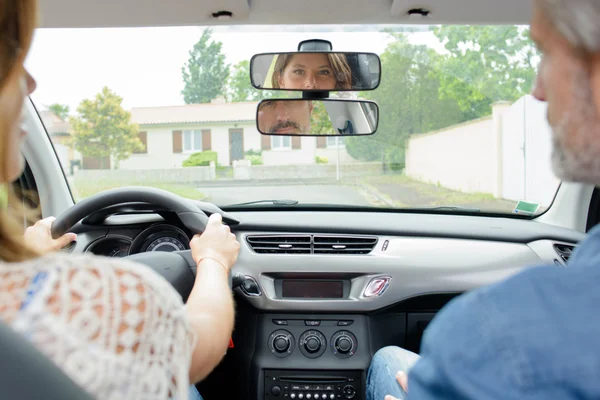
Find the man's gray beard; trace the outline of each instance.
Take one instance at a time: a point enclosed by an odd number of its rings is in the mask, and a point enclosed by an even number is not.
[[[590,85],[591,83],[582,70],[575,75],[571,106],[559,123],[552,127],[553,148],[552,153],[552,167],[555,174],[560,180],[600,185],[600,118],[596,109]]]

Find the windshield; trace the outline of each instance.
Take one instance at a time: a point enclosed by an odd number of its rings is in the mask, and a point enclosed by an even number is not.
[[[529,96],[539,59],[526,27],[516,26],[263,26],[72,29],[38,29],[27,65],[39,85],[32,97],[54,145],[76,201],[114,187],[137,185],[158,187],[189,198],[212,202],[221,207],[253,202],[268,208],[284,205],[345,205],[390,208],[432,208],[448,211],[539,214],[551,204],[559,183],[550,167],[551,138],[544,105]],[[376,134],[357,138],[261,136],[256,127],[257,102],[279,92],[257,90],[250,85],[249,60],[256,53],[296,51],[299,41],[316,38],[332,41],[334,51],[373,52],[381,57],[381,84],[375,91],[339,93],[335,96],[368,99],[379,104],[379,122]]]

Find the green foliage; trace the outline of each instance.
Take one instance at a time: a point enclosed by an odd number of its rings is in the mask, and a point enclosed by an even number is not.
[[[400,34],[393,34],[394,40],[381,56],[382,68],[386,75],[386,82],[375,91],[363,93],[363,97],[376,101],[380,108],[378,131],[373,136],[347,138],[346,149],[352,157],[366,161],[382,161],[389,164],[404,164],[406,142],[409,135],[427,132],[460,122],[463,116],[455,101],[440,99],[438,94],[440,87],[439,81],[432,73],[439,56],[435,51],[423,45],[411,45],[406,37]]]
[[[62,105],[58,103],[55,103],[48,106],[48,110],[55,114],[56,115],[63,120],[67,121],[65,120],[69,117],[70,107],[67,105]]]
[[[327,157],[316,156],[315,159],[316,164],[328,164],[329,162]]]
[[[393,170],[404,169],[407,138],[411,135],[430,132],[490,114],[492,102],[503,100],[514,101],[530,91],[535,75],[535,63],[537,54],[526,29],[514,26],[442,26],[434,29],[434,34],[444,44],[448,54],[440,54],[427,46],[411,44],[404,34],[389,32],[393,39],[381,56],[384,81],[376,91],[361,93],[361,97],[376,101],[380,108],[380,118],[378,130],[374,136],[346,138],[346,149],[352,157],[366,161],[383,161]]]
[[[212,30],[208,28],[204,30],[200,39],[189,53],[189,57],[188,61],[182,68],[182,75],[185,85],[182,93],[186,104],[209,103],[212,99],[225,94],[226,85],[230,70],[229,64],[226,64],[225,56],[222,52],[222,43],[211,40]]]
[[[217,152],[213,151],[202,151],[204,152],[199,152],[191,154],[187,159],[183,161],[183,167],[209,166],[212,161],[217,165],[218,156]]]
[[[441,85],[439,93],[441,98],[456,100],[467,121],[491,114],[491,104],[497,101],[514,101],[530,92],[535,78],[535,64],[539,56],[530,38],[528,29],[516,26],[468,26],[447,25],[434,28],[434,34],[444,45],[449,54],[440,58],[436,75],[440,81]]]
[[[263,161],[262,156],[258,155],[248,155],[244,157],[246,158],[244,159],[251,161],[251,165],[263,165]]]
[[[323,101],[318,101],[313,101],[313,111],[311,117],[311,133],[319,135],[334,135],[335,133],[334,129]]]
[[[251,86],[249,66],[249,61],[244,60],[235,65],[227,82],[227,98],[229,102],[257,101],[263,98],[264,91],[258,90]]]
[[[142,151],[143,145],[138,136],[139,130],[137,125],[130,123],[131,114],[122,108],[122,98],[105,86],[93,100],[87,99],[82,101],[77,109],[77,116],[70,119],[70,123],[73,131],[72,144],[83,156],[102,158],[108,156],[112,156],[115,162],[115,168],[118,168],[120,162],[128,158],[133,151]]]
[[[247,150],[244,154],[246,156],[262,156],[262,150],[249,149],[251,150]]]

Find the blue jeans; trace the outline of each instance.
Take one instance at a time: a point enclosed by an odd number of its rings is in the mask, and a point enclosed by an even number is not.
[[[366,386],[366,400],[384,400],[385,395],[391,395],[402,400],[406,399],[407,395],[400,386],[396,378],[397,372],[402,371],[408,374],[409,370],[420,357],[416,354],[398,347],[390,346],[381,349],[375,354],[371,362],[368,372]]]
[[[203,399],[199,392],[195,386],[196,385],[191,385],[189,389],[189,400],[203,400]]]

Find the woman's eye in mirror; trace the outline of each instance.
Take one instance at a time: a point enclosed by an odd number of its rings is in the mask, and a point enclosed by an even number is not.
[[[300,69],[297,69],[292,71],[294,73],[292,74],[299,75],[304,75],[304,70]]]
[[[331,73],[329,70],[323,70],[319,71],[319,74],[324,76],[328,76],[332,74]]]

